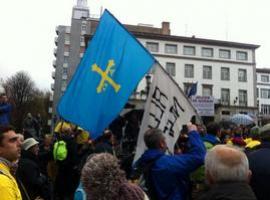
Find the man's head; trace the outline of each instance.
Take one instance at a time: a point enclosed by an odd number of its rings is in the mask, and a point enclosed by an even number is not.
[[[205,172],[207,180],[210,184],[219,183],[217,182],[234,181],[243,181],[248,182],[251,174],[251,172],[249,168],[248,160],[245,154],[241,151],[233,147],[224,145],[215,145],[211,150],[207,152],[205,160]]]
[[[159,129],[150,129],[146,131],[144,135],[144,141],[148,149],[157,149],[166,150],[167,148],[166,140],[161,130]]]
[[[221,128],[219,124],[215,122],[212,122],[208,124],[207,127],[207,133],[215,136],[220,137],[221,133]]]
[[[19,159],[21,152],[21,141],[19,137],[15,132],[12,126],[0,126],[0,157],[4,158],[9,161],[12,162],[17,160],[18,159]]]

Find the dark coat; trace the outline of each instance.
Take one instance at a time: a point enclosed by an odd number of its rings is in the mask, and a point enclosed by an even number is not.
[[[251,188],[248,184],[249,183],[241,182],[223,182],[225,183],[220,183],[213,185],[209,191],[207,192],[200,198],[197,200],[256,200],[255,194],[253,192]]]
[[[23,184],[27,192],[31,199],[35,199],[38,196],[42,196],[46,195],[42,193],[46,192],[42,189],[47,185],[45,176],[41,174],[37,158],[35,155],[28,151],[22,151],[22,156],[19,162],[17,173],[17,175],[19,179]]]
[[[252,172],[251,182],[250,183],[253,190],[258,200],[269,200],[270,196],[269,182],[270,178],[270,142],[262,142],[260,149],[254,151],[248,154],[249,163],[250,165],[250,169]]]

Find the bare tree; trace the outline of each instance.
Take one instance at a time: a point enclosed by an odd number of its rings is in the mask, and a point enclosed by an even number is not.
[[[29,107],[27,106],[31,100],[33,100],[35,92],[35,85],[30,76],[26,72],[22,71],[18,72],[14,75],[10,77],[5,81],[2,84],[9,99],[13,106],[12,118],[12,122],[16,127],[19,130],[21,130],[22,121],[27,112]]]
[[[33,96],[35,88],[35,84],[27,73],[23,71],[19,71],[21,72],[18,72],[14,75],[9,78],[3,83],[3,87],[4,87],[7,94],[10,99],[14,104],[16,108],[16,109],[20,109],[26,102],[33,99]]]

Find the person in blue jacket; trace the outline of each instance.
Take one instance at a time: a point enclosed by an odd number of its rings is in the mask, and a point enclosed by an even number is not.
[[[149,162],[151,166],[146,176],[145,175],[145,170],[143,170],[145,178],[146,186],[148,190],[151,194],[149,195],[152,199],[163,200],[184,200],[188,199],[190,186],[189,183],[189,176],[191,172],[192,172],[204,163],[204,159],[206,151],[205,147],[202,141],[195,125],[190,123],[187,124],[188,132],[188,137],[189,149],[186,153],[173,155],[166,155],[167,146],[165,138],[163,132],[159,129],[150,129],[145,133],[144,137],[144,141],[148,149],[144,153],[135,164],[135,168],[137,167],[141,168],[145,168],[149,167]]]
[[[10,123],[10,115],[12,107],[11,106],[8,102],[8,100],[6,94],[1,94],[0,97],[0,125],[9,125]]]

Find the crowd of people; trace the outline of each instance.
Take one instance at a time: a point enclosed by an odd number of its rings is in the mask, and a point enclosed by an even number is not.
[[[149,200],[234,200],[267,200],[270,192],[267,183],[270,177],[270,125],[259,127],[254,124],[248,126],[232,124],[224,127],[222,123],[212,122],[206,125],[188,123],[181,131],[175,146],[174,153],[169,153],[164,133],[159,129],[149,129],[144,134],[144,141],[147,148],[138,160],[133,163],[137,137],[139,131],[140,117],[133,113],[129,120],[120,117],[96,140],[91,140],[91,134],[79,127],[67,122],[60,121],[52,133],[44,134],[41,127],[37,126],[38,122],[29,112],[22,123],[24,128],[21,133],[16,133],[14,128],[10,124],[9,118],[10,106],[5,95],[1,95],[0,104],[0,195],[2,200],[42,200],[73,200]]]

